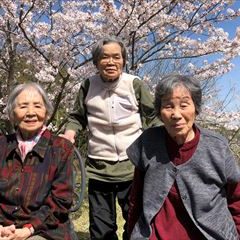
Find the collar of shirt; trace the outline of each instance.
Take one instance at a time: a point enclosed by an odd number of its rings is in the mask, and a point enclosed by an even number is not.
[[[25,140],[23,139],[21,134],[19,130],[16,133],[16,135],[18,143],[18,148],[19,148],[22,161],[24,161],[27,154],[32,151],[34,147],[38,142],[43,133],[46,129],[46,126],[43,126],[35,136],[30,139]]]
[[[33,148],[32,151],[35,152],[43,159],[48,146],[49,146],[51,138],[51,133],[47,128],[43,133],[38,142]],[[7,136],[7,144],[6,157],[13,151],[17,151],[18,146],[18,142],[16,136],[16,134],[12,134]]]

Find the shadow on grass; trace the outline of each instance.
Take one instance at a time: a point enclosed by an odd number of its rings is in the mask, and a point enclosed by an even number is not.
[[[78,231],[80,232],[76,232],[77,236],[79,240],[89,240],[90,238],[90,237],[89,233]]]

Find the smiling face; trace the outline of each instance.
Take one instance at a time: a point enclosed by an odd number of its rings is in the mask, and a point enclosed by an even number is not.
[[[164,124],[166,129],[169,134],[178,144],[182,144],[189,141],[193,139],[194,137],[193,125],[195,120],[196,115],[196,111],[194,103],[190,94],[188,90],[183,86],[178,86],[173,89],[172,94],[167,95],[162,98],[162,103],[160,111],[160,117]]]
[[[28,139],[32,137],[37,134],[37,133],[42,127],[47,118],[47,113],[45,105],[42,97],[36,89],[32,88],[28,88],[24,90],[17,96],[16,101],[16,105],[14,109],[14,120],[18,127],[24,139]]]
[[[102,54],[97,64],[97,67],[99,71],[102,78],[106,81],[113,81],[117,79],[118,79],[122,72],[123,68],[123,59],[122,54],[121,47],[118,43],[112,42],[114,43],[110,43],[103,45],[102,52]]]

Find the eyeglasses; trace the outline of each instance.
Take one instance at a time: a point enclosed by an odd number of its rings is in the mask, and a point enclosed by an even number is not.
[[[123,60],[122,56],[118,55],[114,55],[112,56],[102,56],[100,59],[101,62],[104,63],[109,63],[110,61],[114,63],[118,63],[122,61]]]

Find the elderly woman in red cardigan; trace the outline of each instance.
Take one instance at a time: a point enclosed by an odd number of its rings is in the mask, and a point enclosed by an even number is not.
[[[50,239],[55,240],[64,240],[76,239],[69,220],[69,212],[72,202],[73,191],[72,174],[72,165],[73,145],[66,139],[53,135],[46,127],[46,121],[52,110],[52,106],[49,101],[46,94],[39,84],[33,83],[25,83],[17,86],[10,94],[7,105],[7,111],[9,118],[14,125],[16,130],[14,134],[0,136],[0,226],[0,239],[15,240],[23,240],[25,239],[38,240]]]
[[[155,97],[155,110],[164,126],[147,129],[127,150],[129,158],[135,166],[135,175],[130,200],[128,232],[131,239],[170,240],[201,240],[205,239],[214,240],[238,240],[240,235],[240,169],[231,152],[225,138],[221,135],[195,125],[195,119],[201,108],[202,91],[199,84],[191,77],[173,74],[166,77],[160,81],[156,88]]]

